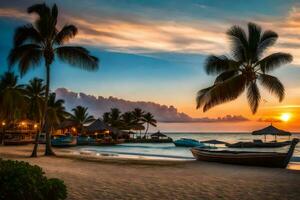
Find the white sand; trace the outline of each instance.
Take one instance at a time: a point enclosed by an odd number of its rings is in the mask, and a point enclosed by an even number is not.
[[[261,199],[265,200],[270,199],[274,200],[279,199],[289,199],[293,200],[300,199],[300,171],[285,169],[276,169],[253,167],[247,167],[194,161],[182,162],[146,161],[108,159],[97,159],[90,157],[86,161],[86,155],[78,156],[68,156],[68,150],[62,149],[54,149],[60,157],[47,157],[41,156],[37,158],[27,158],[30,154],[32,145],[15,147],[0,146],[0,158],[23,160],[38,165],[43,168],[47,176],[52,177],[60,178],[64,180],[68,188],[68,199],[178,199]]]

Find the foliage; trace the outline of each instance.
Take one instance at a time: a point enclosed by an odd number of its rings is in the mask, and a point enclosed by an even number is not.
[[[94,121],[96,119],[86,111],[89,109],[87,107],[77,106],[77,107],[72,109],[73,113],[71,114],[70,115],[68,119],[74,122],[80,130],[81,132],[84,126],[84,125],[88,124]]]
[[[290,63],[293,59],[290,54],[279,52],[263,57],[265,51],[275,44],[278,36],[275,32],[269,30],[262,32],[261,27],[253,23],[248,23],[248,34],[240,26],[233,26],[227,31],[227,35],[231,43],[231,58],[224,55],[219,56],[211,55],[207,57],[205,65],[205,70],[208,75],[217,75],[217,76],[213,85],[198,91],[196,100],[197,104],[197,108],[203,107],[204,112],[219,104],[231,101],[237,98],[247,89],[247,98],[253,115],[257,111],[261,98],[260,92],[258,86],[259,83],[277,97],[281,103],[285,95],[284,85],[276,77],[266,74],[284,64]]]
[[[22,200],[57,200],[66,199],[67,195],[67,190],[65,185],[63,181],[55,178],[49,179],[48,180],[41,168],[37,166],[33,166],[25,162],[7,160],[5,161],[0,159],[0,199],[7,200],[5,199]]]

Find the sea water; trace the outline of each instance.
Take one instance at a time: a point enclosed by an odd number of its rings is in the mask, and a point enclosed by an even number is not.
[[[93,146],[75,147],[80,152],[90,152],[100,156],[112,156],[125,157],[143,158],[170,159],[180,159],[189,160],[194,159],[189,147],[177,147],[172,143],[125,143],[113,146]],[[253,139],[264,139],[264,136],[254,136],[249,133],[163,133],[175,140],[182,138],[186,138],[195,139],[201,141],[216,139],[230,143],[240,142],[253,141]],[[280,152],[287,152],[289,147],[289,146],[278,148],[237,148],[231,150],[257,151]],[[296,148],[292,160],[294,162],[300,162],[300,142]],[[284,141],[289,139],[288,137],[284,137],[278,136],[276,141]],[[220,150],[225,149],[231,149],[221,145],[216,145]],[[300,138],[300,134],[293,134],[291,138]],[[274,136],[267,136],[267,140],[270,141],[274,140]]]

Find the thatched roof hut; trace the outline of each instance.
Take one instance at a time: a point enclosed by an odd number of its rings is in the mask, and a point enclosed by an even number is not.
[[[291,136],[291,133],[287,131],[282,130],[275,127],[272,124],[262,129],[258,130],[252,132],[252,135],[264,135],[265,137],[265,141],[266,139],[266,135],[273,135],[275,136],[275,140],[276,140],[276,136]]]

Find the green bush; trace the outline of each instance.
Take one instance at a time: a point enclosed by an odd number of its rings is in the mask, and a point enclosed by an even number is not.
[[[58,179],[47,179],[47,178],[41,168],[37,166],[33,166],[28,163],[24,162],[7,160],[5,161],[0,158],[0,200],[57,200],[66,199],[67,193],[66,187],[64,184],[64,182]]]

